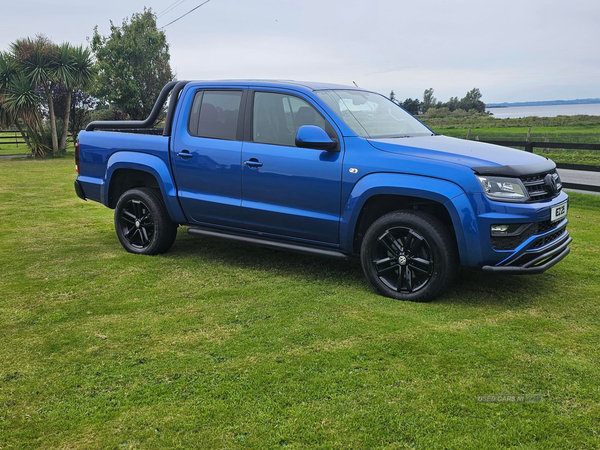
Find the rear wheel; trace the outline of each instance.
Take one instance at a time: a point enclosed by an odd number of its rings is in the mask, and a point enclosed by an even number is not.
[[[450,286],[457,272],[458,260],[454,243],[447,229],[436,217],[421,211],[396,211],[383,216],[372,224],[365,235],[361,248],[361,261],[364,273],[375,290],[381,294],[395,299],[424,302],[431,301],[440,295]]]
[[[116,206],[114,218],[116,233],[123,247],[131,253],[151,255],[167,252],[175,241],[177,230],[177,224],[172,223],[162,199],[158,193],[149,188],[135,188],[125,192],[119,199]]]

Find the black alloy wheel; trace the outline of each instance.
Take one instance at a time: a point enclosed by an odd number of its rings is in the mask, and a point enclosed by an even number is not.
[[[360,251],[361,263],[365,274],[374,289],[382,295],[400,300],[424,302],[431,301],[446,291],[455,277],[459,263],[455,240],[449,229],[438,217],[420,210],[400,210],[386,214],[375,221],[368,229],[364,236]]]
[[[172,222],[159,191],[143,187],[126,191],[119,199],[115,208],[114,221],[117,235],[123,247],[131,253],[151,255],[165,252],[170,249],[175,240],[177,232],[177,225]]]
[[[119,224],[123,231],[123,236],[133,248],[143,249],[149,246],[152,241],[155,227],[153,217],[148,207],[141,200],[135,199],[131,199],[122,207]]]
[[[373,263],[379,280],[391,289],[398,292],[413,293],[419,291],[430,281],[434,267],[434,261],[430,247],[426,240],[413,229],[406,227],[394,227],[386,230],[378,239],[378,246]]]

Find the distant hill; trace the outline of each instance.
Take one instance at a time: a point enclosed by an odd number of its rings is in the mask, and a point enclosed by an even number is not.
[[[560,105],[579,104],[596,104],[600,103],[600,98],[591,98],[587,99],[561,100],[542,101],[522,102],[516,102],[510,103],[506,102],[502,103],[490,103],[486,104],[486,108],[516,107],[529,106]]]

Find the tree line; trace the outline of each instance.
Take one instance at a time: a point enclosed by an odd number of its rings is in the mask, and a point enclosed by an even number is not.
[[[6,51],[0,51],[0,128],[17,129],[34,156],[57,156],[66,152],[68,133],[75,137],[90,120],[143,119],[149,114],[156,98],[165,84],[175,79],[170,64],[169,46],[164,32],[157,28],[155,15],[151,9],[144,9],[143,13],[134,14],[131,18],[125,18],[120,27],[110,21],[110,33],[103,37],[95,26],[88,47],[74,46],[68,43],[56,44],[43,35],[15,40]]]
[[[403,101],[398,100],[393,90],[390,93],[390,99],[401,106],[409,112],[414,115],[424,114],[428,117],[440,117],[453,116],[457,117],[485,113],[486,104],[481,100],[482,95],[479,89],[475,88],[467,92],[464,98],[452,97],[446,102],[438,101],[434,96],[434,88],[429,88],[424,91],[423,100],[408,98]]]

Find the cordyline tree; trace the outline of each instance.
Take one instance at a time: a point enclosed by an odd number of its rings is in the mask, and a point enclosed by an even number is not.
[[[73,46],[67,43],[56,45],[41,34],[34,39],[27,38],[17,40],[10,45],[10,52],[0,52],[0,123],[5,126],[15,126],[21,133],[34,156],[55,155],[65,152],[73,90],[88,87],[93,77],[93,67],[90,51],[80,46]],[[54,99],[60,89],[67,91],[63,109],[56,111]],[[47,113],[47,121],[42,119]]]
[[[144,9],[144,13],[135,13],[130,20],[124,18],[121,27],[115,26],[111,20],[110,35],[101,36],[96,25],[91,42],[91,48],[95,57],[98,70],[98,76],[94,94],[99,99],[124,112],[132,119],[143,119],[148,116],[162,88],[174,78],[170,65],[169,47],[165,33],[157,28],[155,14],[149,9]]]

